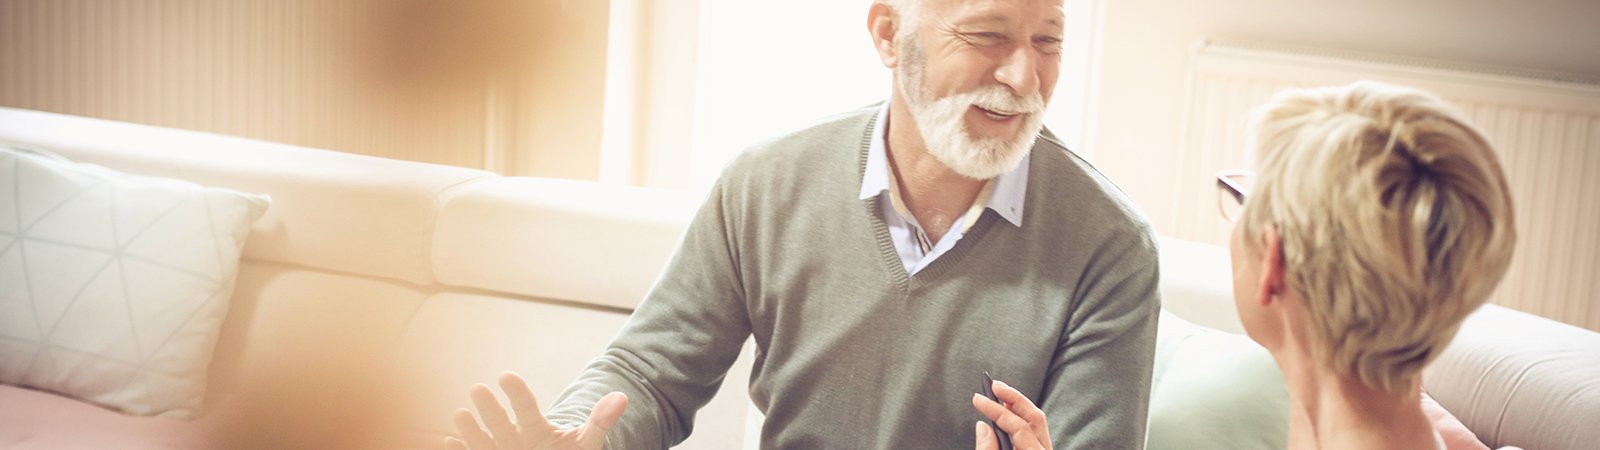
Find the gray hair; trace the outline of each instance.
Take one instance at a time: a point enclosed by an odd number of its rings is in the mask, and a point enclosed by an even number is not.
[[[896,19],[895,23],[896,27],[895,40],[900,40],[909,37],[916,29],[920,21],[922,12],[922,0],[877,0],[878,2],[886,4],[894,11]]]

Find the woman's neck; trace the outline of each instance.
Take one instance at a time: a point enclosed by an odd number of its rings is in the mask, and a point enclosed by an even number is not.
[[[1422,411],[1420,382],[1415,382],[1402,393],[1396,394],[1374,389],[1316,366],[1304,351],[1275,356],[1284,374],[1289,391],[1290,411],[1289,449],[1294,450],[1327,449],[1430,449],[1436,447],[1431,423]]]

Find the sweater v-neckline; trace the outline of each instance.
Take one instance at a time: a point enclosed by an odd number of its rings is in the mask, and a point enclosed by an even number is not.
[[[878,203],[880,199],[877,195],[860,200],[869,221],[873,237],[879,248],[880,261],[894,285],[902,294],[908,294],[910,290],[910,276],[899,257]],[[864,178],[874,130],[878,120],[882,120],[882,112],[873,115],[864,128],[858,150],[857,181]]]
[[[913,275],[909,273],[899,255],[882,214],[882,210],[877,203],[879,199],[875,197],[861,200],[869,219],[874,239],[878,245],[881,264],[896,288],[903,294],[910,294],[914,289],[943,277],[951,265],[955,264],[976,244],[964,241],[981,239],[999,218],[991,211],[984,211],[972,228],[968,230],[948,249]]]

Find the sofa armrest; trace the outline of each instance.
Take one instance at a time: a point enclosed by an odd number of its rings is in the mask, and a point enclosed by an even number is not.
[[[1243,334],[1244,330],[1238,318],[1233,296],[1232,285],[1231,258],[1226,247],[1162,236],[1159,241],[1160,289],[1162,305],[1164,309],[1195,324],[1235,334]]]
[[[1444,407],[1454,413],[1487,444],[1493,447],[1512,445],[1532,449],[1592,449],[1600,440],[1600,427],[1593,426],[1600,417],[1600,333],[1494,305],[1486,305],[1469,317],[1449,347],[1424,373],[1424,388]]]

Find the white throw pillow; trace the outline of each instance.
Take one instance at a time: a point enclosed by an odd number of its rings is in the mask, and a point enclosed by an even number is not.
[[[1288,395],[1283,376],[1268,351],[1246,336],[1219,331],[1191,323],[1163,310],[1160,319],[1150,402],[1147,450],[1262,449],[1280,450],[1288,446]]]
[[[264,196],[204,187],[185,181],[133,176],[31,152],[0,148],[0,382],[59,393],[130,414],[190,418],[198,414],[204,392],[207,369],[232,292],[239,254],[253,222],[266,210],[269,200]]]

